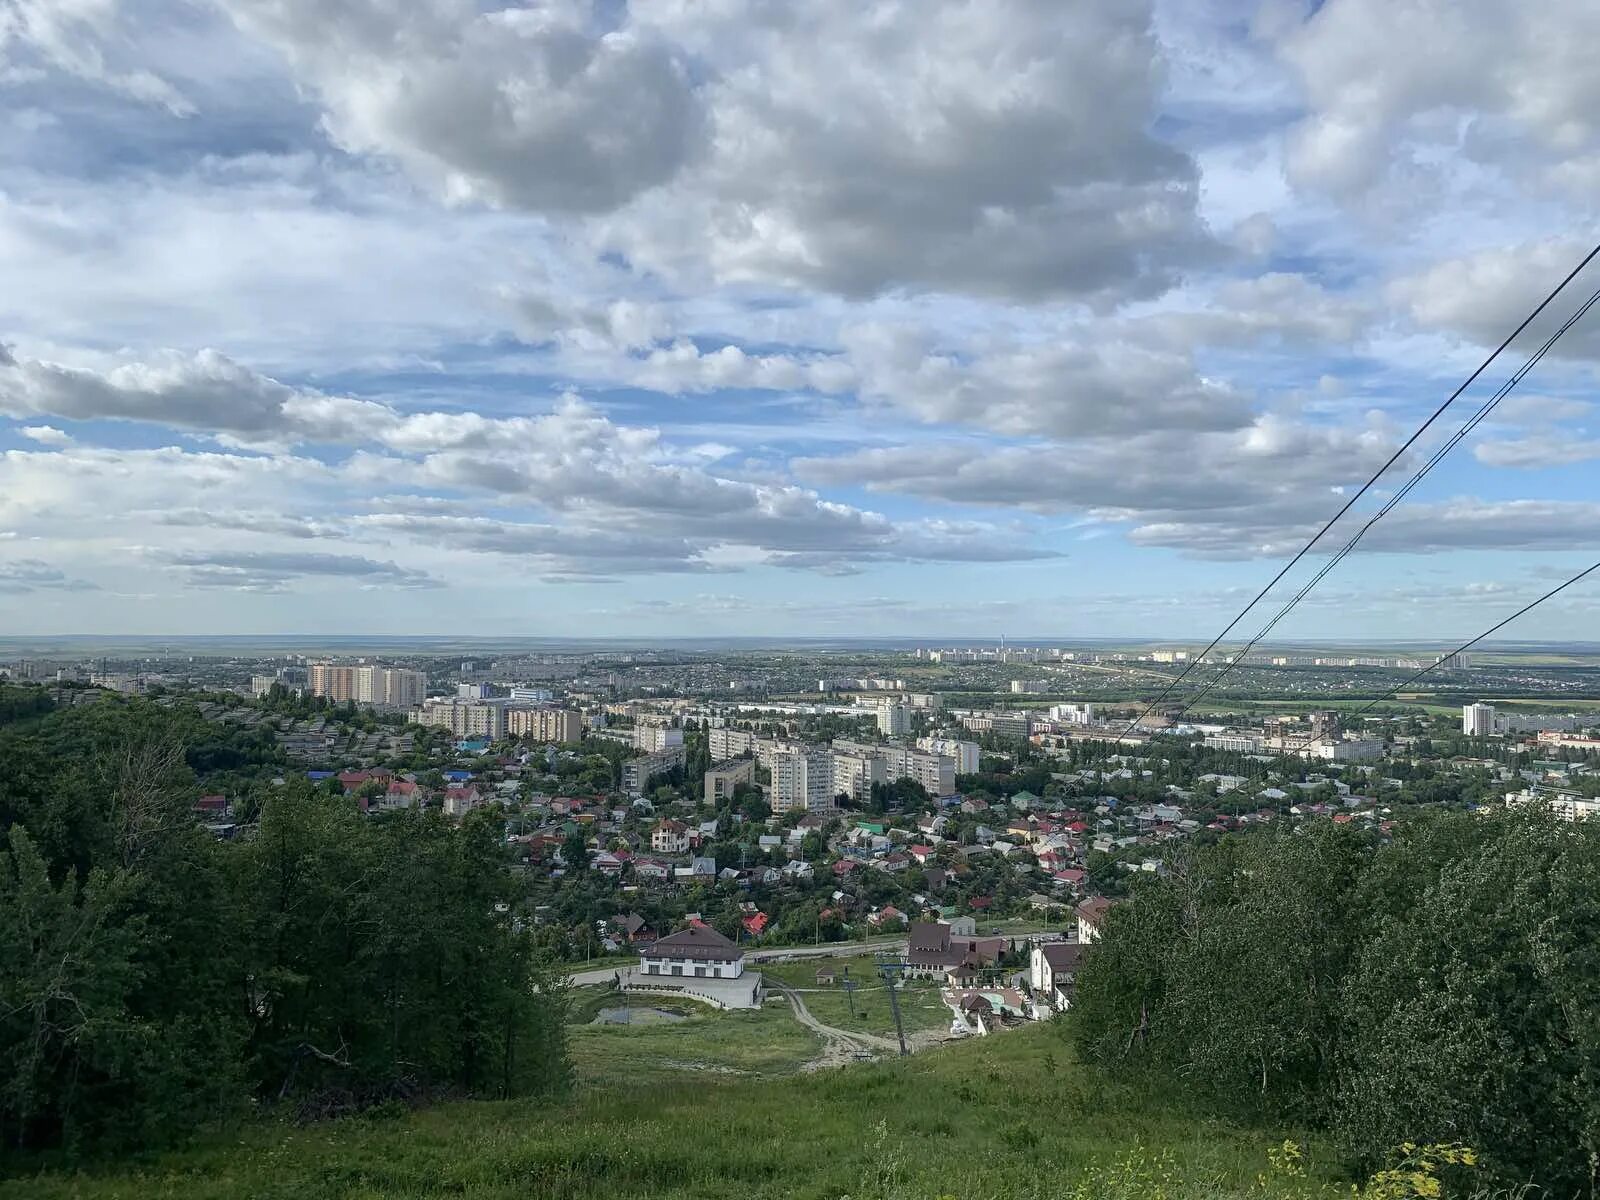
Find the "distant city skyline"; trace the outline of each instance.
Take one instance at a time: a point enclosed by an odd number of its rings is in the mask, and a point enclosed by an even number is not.
[[[1056,639],[1206,642],[1588,249],[1600,152],[1587,59],[1564,51],[1600,31],[1593,6],[1391,2],[1046,4],[1017,0],[971,5],[532,3],[522,7],[322,0],[26,4],[0,26],[0,560],[0,634],[157,636],[712,638],[892,637],[973,640],[1047,627]],[[1600,321],[1593,315],[1280,627],[1277,642],[1444,645],[1479,633],[1600,552],[1600,410],[1592,400]],[[1583,584],[1507,630],[1516,640],[1584,638],[1600,615],[1600,585]],[[1438,428],[1446,436],[1600,280],[1593,266]]]

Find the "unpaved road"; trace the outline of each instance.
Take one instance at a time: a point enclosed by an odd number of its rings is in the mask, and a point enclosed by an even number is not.
[[[806,1064],[803,1069],[809,1071],[854,1062],[858,1054],[898,1054],[899,1048],[897,1041],[870,1034],[844,1030],[824,1024],[811,1013],[798,991],[774,980],[769,980],[771,987],[788,999],[797,1022],[822,1036],[823,1048],[818,1058]]]

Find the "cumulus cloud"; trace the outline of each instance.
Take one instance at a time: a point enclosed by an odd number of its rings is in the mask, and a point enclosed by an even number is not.
[[[1277,50],[1301,79],[1309,113],[1292,133],[1288,166],[1299,181],[1347,196],[1365,189],[1395,167],[1413,167],[1431,148],[1482,159],[1540,156],[1551,175],[1584,171],[1595,154],[1600,85],[1583,49],[1600,36],[1600,11],[1582,2],[1525,5],[1506,0],[1444,6],[1427,0],[1331,0],[1316,6],[1303,22],[1284,23],[1276,33]]]
[[[1027,509],[1042,513],[1082,512],[1107,520],[1154,520],[1230,524],[1252,510],[1296,522],[1330,514],[1338,507],[1332,490],[1366,476],[1393,451],[1394,435],[1381,420],[1360,429],[1308,424],[1263,415],[1241,430],[1193,433],[1178,429],[1154,429],[1133,436],[996,447],[974,440],[876,448],[830,458],[803,458],[794,463],[799,476],[824,483],[858,482],[875,491],[903,493],[931,500]]]
[[[454,0],[418,0],[400,5],[360,0],[220,0],[241,28],[279,48],[325,106],[328,131],[349,151],[394,154],[453,199],[475,199],[545,211],[578,212],[609,209],[672,177],[698,145],[703,127],[701,104],[680,51],[636,25],[606,27],[602,6],[580,0],[552,0],[488,11]]]
[[[58,446],[70,444],[73,440],[69,434],[62,430],[48,425],[20,426],[17,431],[20,435],[32,441],[45,445]]]
[[[729,281],[754,280],[864,295],[899,287],[1112,301],[1159,293],[1213,248],[1195,213],[1197,179],[1192,161],[1150,133],[1162,72],[1148,4],[1062,5],[1043,0],[931,5],[824,3],[795,6],[740,0],[694,5],[612,6],[588,0],[546,0],[523,7],[485,10],[453,0],[387,6],[364,0],[221,0],[241,28],[277,47],[323,105],[327,127],[346,148],[394,155],[449,196],[560,214],[607,214],[594,235],[656,269]]]
[[[1439,262],[1419,272],[1402,276],[1389,285],[1390,296],[1422,327],[1457,335],[1483,346],[1496,346],[1517,327],[1544,297],[1578,265],[1591,247],[1571,238],[1558,237],[1498,246]],[[1521,336],[1515,349],[1523,355],[1556,331],[1600,285],[1600,266],[1591,263]],[[1554,358],[1600,359],[1600,323],[1592,313],[1572,327],[1549,352]]]

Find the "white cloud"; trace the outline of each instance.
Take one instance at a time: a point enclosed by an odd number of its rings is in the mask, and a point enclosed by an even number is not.
[[[0,593],[27,593],[39,591],[82,591],[95,590],[95,584],[70,577],[60,570],[41,560],[26,558],[7,561],[0,559]]]
[[[1436,263],[1424,270],[1398,278],[1390,285],[1390,297],[1406,308],[1417,325],[1462,337],[1482,346],[1498,346],[1581,261],[1592,247],[1566,236],[1490,248]],[[1513,350],[1519,360],[1561,326],[1600,285],[1600,267],[1591,262],[1519,339]],[[1591,312],[1550,350],[1552,358],[1600,358],[1600,318]]]
[[[27,76],[37,63],[109,89],[138,102],[160,106],[175,116],[187,116],[195,111],[193,104],[160,76],[144,68],[119,69],[108,60],[106,49],[118,41],[118,0],[9,0],[0,10],[0,83],[9,74]]]
[[[18,428],[17,432],[32,441],[45,445],[58,446],[70,444],[73,439],[64,431],[49,425],[39,425],[37,426],[23,426]]]
[[[636,261],[677,275],[814,287],[858,296],[903,286],[1023,297],[1068,296],[1102,303],[1161,292],[1213,249],[1195,214],[1196,176],[1188,158],[1149,134],[1162,73],[1146,4],[1064,5],[1038,0],[928,6],[834,0],[797,7],[750,0],[623,6],[564,0],[490,11],[450,0],[393,6],[355,0],[221,0],[242,29],[277,46],[324,106],[328,130],[347,149],[392,154],[454,199],[476,199],[553,214],[610,213],[597,235]]]
[[[399,5],[364,0],[219,0],[242,28],[279,48],[325,106],[327,129],[346,150],[394,154],[450,197],[561,212],[609,209],[675,174],[700,141],[701,107],[680,53],[636,26],[603,29],[600,6],[578,0],[550,0],[485,12],[456,0],[417,0]]]
[[[1600,36],[1600,10],[1573,0],[1530,5],[1504,0],[1444,5],[1427,0],[1327,0],[1302,22],[1284,25],[1277,49],[1300,76],[1309,113],[1292,133],[1289,168],[1300,182],[1349,196],[1366,189],[1393,170],[1415,171],[1434,148],[1446,155],[1540,163],[1557,178],[1595,155],[1600,85],[1585,49]]]

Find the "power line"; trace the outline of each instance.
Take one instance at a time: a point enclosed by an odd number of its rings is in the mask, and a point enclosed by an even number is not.
[[[1393,496],[1388,499],[1318,571],[1218,672],[1173,715],[1172,720],[1180,718],[1213,691],[1256,645],[1285,617],[1350,553],[1373,526],[1402,502],[1411,491],[1467,436],[1490,414],[1562,337],[1600,301],[1600,289],[1596,289],[1538,348],[1478,409],[1460,428],[1447,439]]]
[[[1455,401],[1543,311],[1600,252],[1600,244],[1596,244],[1584,257],[1517,327],[1509,334],[1333,516],[1230,621],[1196,658],[1175,678],[1116,738],[1119,743],[1184,680],[1190,673],[1287,574],[1312,548],[1410,448]]]
[[[1379,704],[1393,697],[1456,656],[1461,654],[1541,604],[1600,569],[1600,560],[1591,565],[1484,631],[1415,673],[1385,693],[1351,714],[1351,718],[1360,717]],[[1286,754],[1296,753],[1317,739],[1313,737],[1283,752]]]

